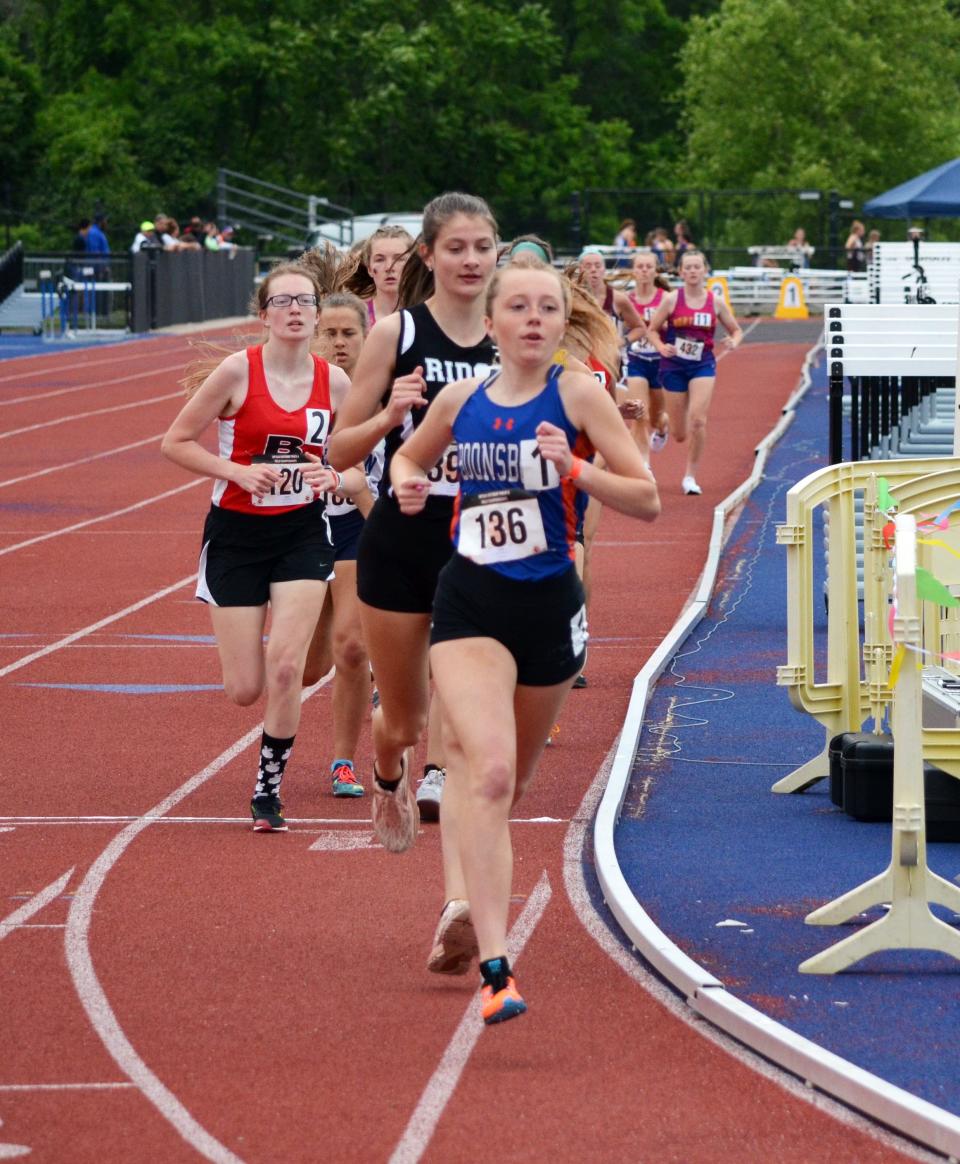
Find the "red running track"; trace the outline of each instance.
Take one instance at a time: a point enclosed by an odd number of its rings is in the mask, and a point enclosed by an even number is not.
[[[159,458],[159,438],[179,405],[178,379],[190,355],[186,339],[166,337],[102,351],[66,352],[0,364],[0,561],[5,613],[0,639],[4,798],[0,818],[0,991],[5,1002],[0,1077],[0,1159],[28,1148],[36,1161],[518,1161],[884,1161],[910,1158],[910,1149],[771,1071],[690,1019],[595,916],[582,887],[581,848],[604,764],[626,709],[632,678],[676,618],[703,565],[714,505],[748,475],[756,442],[772,428],[797,378],[807,344],[748,344],[722,363],[698,499],[680,495],[681,453],[673,443],[655,459],[664,513],[652,527],[605,513],[595,547],[588,689],[571,694],[557,738],[515,823],[518,975],[531,1010],[524,1019],[487,1032],[477,1019],[476,978],[438,980],[423,969],[440,901],[438,830],[425,826],[413,851],[396,857],[371,844],[367,802],[334,802],[327,789],[330,700],[325,686],[310,695],[285,788],[292,828],[288,835],[252,835],[247,814],[260,712],[232,707],[223,697],[206,612],[192,597],[191,577],[209,489]]]

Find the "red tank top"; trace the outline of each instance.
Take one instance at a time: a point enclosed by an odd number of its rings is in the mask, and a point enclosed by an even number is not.
[[[270,393],[264,373],[262,344],[247,349],[249,380],[247,394],[242,407],[233,417],[218,419],[220,455],[237,464],[249,465],[255,461],[273,463],[281,472],[281,480],[266,497],[255,503],[251,494],[232,482],[217,480],[214,485],[212,504],[231,511],[263,515],[285,513],[312,503],[315,497],[296,466],[306,460],[302,455],[304,448],[318,456],[324,456],[331,422],[331,409],[328,362],[313,354],[314,377],[310,395],[304,406],[291,413],[279,406]]]

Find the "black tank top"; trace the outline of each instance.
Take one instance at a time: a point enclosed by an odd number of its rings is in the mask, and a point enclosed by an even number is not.
[[[486,378],[496,361],[495,346],[488,336],[470,347],[462,347],[449,338],[439,327],[425,303],[401,311],[401,323],[395,362],[395,378],[407,374],[421,366],[426,384],[426,398],[429,404],[448,383],[473,377]],[[430,509],[442,507],[452,513],[453,501],[457,491],[457,466],[454,445],[429,475],[434,485],[427,502]],[[427,408],[410,409],[402,424],[386,434],[384,471],[381,480],[381,495],[389,489],[389,467],[394,453],[421,422]],[[384,407],[389,399],[389,389],[383,398]]]

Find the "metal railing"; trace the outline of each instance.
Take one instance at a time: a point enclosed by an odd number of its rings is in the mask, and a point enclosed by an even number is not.
[[[219,168],[217,180],[217,213],[220,224],[231,224],[253,231],[262,241],[279,240],[291,247],[304,248],[319,225],[328,224],[340,232],[339,245],[346,247],[352,243],[352,209],[334,203],[321,195],[307,194],[225,168]]]

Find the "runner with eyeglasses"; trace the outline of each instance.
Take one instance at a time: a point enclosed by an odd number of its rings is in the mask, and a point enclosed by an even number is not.
[[[345,488],[341,474],[323,464],[334,405],[350,386],[346,374],[309,350],[318,326],[318,302],[323,289],[306,267],[290,262],[273,268],[256,291],[256,311],[266,331],[266,342],[229,355],[196,388],[166,434],[161,448],[165,456],[188,471],[214,479],[212,504],[204,526],[196,596],[209,605],[226,693],[239,706],[249,706],[266,693],[257,775],[251,805],[254,832],[286,831],[279,790],[300,720],[302,676],[308,648],[333,570],[333,553],[323,494]],[[207,451],[200,439],[214,421],[218,427],[219,453]],[[270,611],[269,638],[264,646],[268,607]]]

